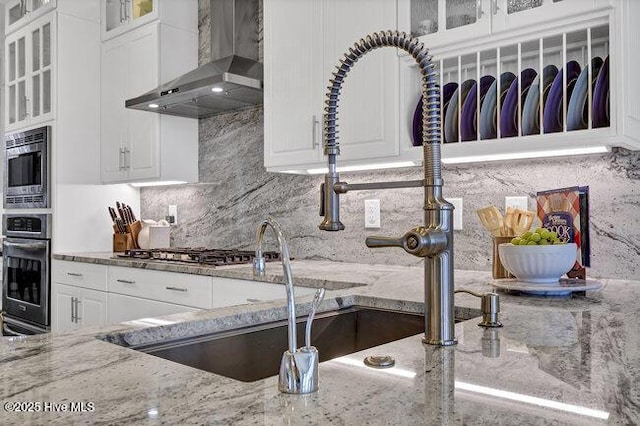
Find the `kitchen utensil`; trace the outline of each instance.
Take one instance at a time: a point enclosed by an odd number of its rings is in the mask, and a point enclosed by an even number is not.
[[[131,219],[131,223],[135,222],[137,220],[135,215],[131,207],[132,206],[127,205],[127,209],[129,213],[129,215]]]
[[[514,278],[514,277],[509,271],[505,269],[501,261],[498,248],[500,244],[506,243],[510,243],[512,236],[493,236],[493,252],[492,275],[494,279]]]
[[[504,225],[502,235],[505,236],[515,236],[513,226],[513,222],[515,218],[515,213],[516,209],[512,207],[507,207],[505,212]]]
[[[531,229],[534,220],[536,216],[536,213],[529,211],[524,210],[516,209],[514,213],[513,217],[511,221],[511,226],[514,232],[514,235],[521,235],[525,232]]]
[[[494,206],[492,205],[476,210],[476,212],[481,222],[486,229],[490,231],[493,236],[501,236],[503,229],[503,218],[499,210]]]
[[[311,346],[311,333],[312,323],[316,312],[318,308],[324,297],[325,289],[321,288],[316,291],[311,305],[311,309],[306,323],[305,338],[305,346],[310,349]]]

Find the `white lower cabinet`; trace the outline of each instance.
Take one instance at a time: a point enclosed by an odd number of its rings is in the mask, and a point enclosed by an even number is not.
[[[107,294],[106,292],[77,287],[58,283],[54,283],[52,299],[52,331],[57,332],[66,332],[75,330],[83,327],[107,325]]]
[[[163,323],[153,318],[199,310],[232,306],[286,298],[286,289],[284,285],[271,283],[184,273],[168,272],[129,267],[100,265],[78,262],[54,260],[52,264],[52,327],[54,332],[65,332],[88,326],[112,324],[135,320],[145,321],[151,325]],[[314,293],[315,288],[295,287],[296,297]]]
[[[108,315],[109,323],[115,324],[126,321],[139,320],[144,322],[147,319],[174,314],[195,311],[199,310],[197,308],[174,304],[136,297],[112,293],[108,293]],[[162,323],[155,321],[148,321],[150,325],[159,325]]]

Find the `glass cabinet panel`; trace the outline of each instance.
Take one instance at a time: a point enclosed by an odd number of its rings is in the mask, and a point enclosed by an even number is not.
[[[17,78],[21,78],[25,76],[26,62],[25,63],[26,56],[25,37],[23,37],[18,40],[17,70]]]
[[[18,83],[18,95],[17,99],[18,109],[18,113],[17,120],[22,121],[26,119],[26,92],[25,81],[23,80]]]
[[[12,81],[16,79],[16,68],[17,63],[16,52],[16,44],[17,43],[13,42],[9,44],[9,62],[9,81]]]
[[[38,28],[32,32],[32,71],[37,71],[40,67],[40,29]]]
[[[42,31],[42,56],[43,58],[42,63],[42,67],[46,67],[51,65],[51,25],[48,23],[43,26]]]
[[[434,33],[438,31],[438,0],[411,0],[410,10],[411,18],[411,36],[418,37],[428,34]]]
[[[154,3],[153,0],[132,0],[132,19],[136,19],[153,12]]]
[[[457,28],[475,23],[477,19],[477,0],[447,0],[446,5],[446,29]]]
[[[109,31],[119,26],[125,22],[125,4],[124,0],[107,0],[105,6],[105,20],[106,30]]]
[[[510,14],[520,12],[527,10],[533,9],[541,6],[544,0],[508,0],[507,5],[507,13]]]
[[[26,4],[26,0],[22,0],[16,2],[13,6],[9,6],[8,15],[8,23],[9,25],[13,24],[17,22],[21,19],[26,16],[27,10]]]
[[[49,69],[43,73],[42,92],[42,114],[51,113],[51,94],[52,90],[51,85],[51,73]]]

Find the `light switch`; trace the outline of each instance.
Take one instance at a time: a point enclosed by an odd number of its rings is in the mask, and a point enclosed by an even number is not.
[[[463,198],[448,198],[447,201],[454,205],[453,222],[454,230],[463,230]]]

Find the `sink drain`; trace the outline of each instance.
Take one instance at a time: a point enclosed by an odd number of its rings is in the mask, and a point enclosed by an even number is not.
[[[374,355],[372,356],[367,356],[364,360],[364,364],[370,367],[375,368],[390,368],[394,366],[395,362],[394,358],[388,355]]]

